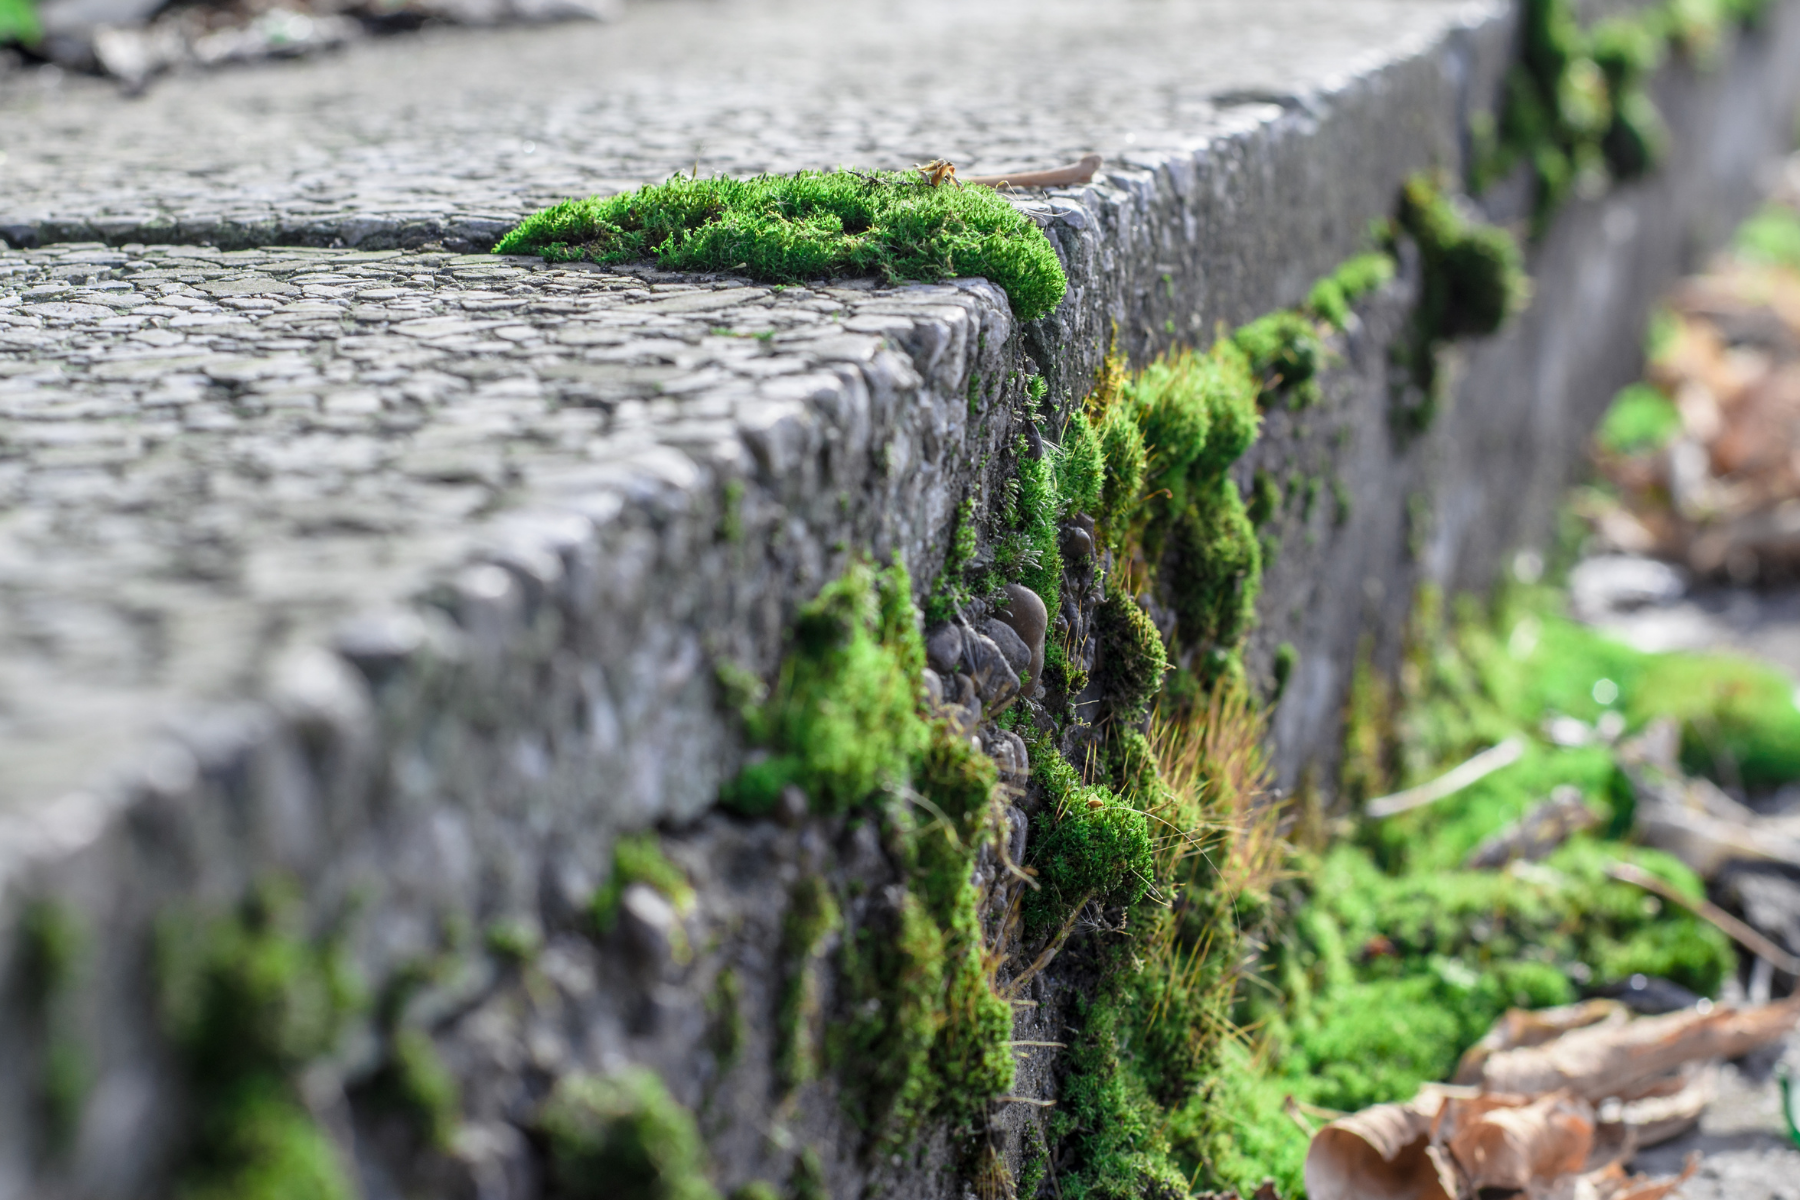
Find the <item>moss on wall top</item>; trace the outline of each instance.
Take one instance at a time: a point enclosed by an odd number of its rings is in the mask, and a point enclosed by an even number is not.
[[[650,260],[674,270],[738,272],[770,283],[794,283],[837,276],[877,275],[889,280],[939,281],[962,276],[984,276],[1005,289],[1020,320],[1033,320],[1050,312],[1061,300],[1068,284],[1052,246],[1037,225],[991,188],[932,186],[910,173],[839,171],[702,180],[678,177],[616,196],[567,200],[529,216],[496,245],[497,254],[537,253],[554,260],[588,259],[605,264]]]

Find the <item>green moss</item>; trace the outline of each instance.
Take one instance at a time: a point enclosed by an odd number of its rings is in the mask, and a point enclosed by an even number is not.
[[[1681,757],[1685,769],[1760,792],[1800,778],[1800,714],[1791,680],[1762,663],[1730,657],[1674,654],[1651,659],[1633,682],[1626,712],[1637,723],[1658,715],[1676,718],[1682,725]]]
[[[1268,523],[1281,510],[1283,499],[1281,488],[1270,472],[1260,468],[1255,472],[1252,483],[1251,496],[1246,512],[1253,526],[1259,528]]]
[[[936,1083],[928,1068],[931,1049],[943,1021],[945,937],[918,897],[909,891],[882,921],[859,929],[845,956],[845,974],[854,996],[874,1001],[860,1006],[851,1020],[835,1028],[837,1056],[850,1067],[843,1074],[855,1113],[866,1131],[896,1142],[928,1114],[935,1099]]]
[[[1413,176],[1404,187],[1395,224],[1417,244],[1421,261],[1421,291],[1407,334],[1392,351],[1414,393],[1393,411],[1396,429],[1409,434],[1422,431],[1434,418],[1438,402],[1437,354],[1442,345],[1459,337],[1492,334],[1527,301],[1529,288],[1520,247],[1509,232],[1465,216],[1430,174]]]
[[[1639,454],[1658,450],[1669,443],[1681,430],[1681,417],[1673,402],[1658,389],[1648,384],[1639,383],[1627,386],[1615,397],[1596,434],[1597,443],[1609,453],[1621,455]]]
[[[1028,930],[1039,931],[1059,921],[1090,898],[1107,906],[1132,905],[1142,897],[1154,878],[1153,844],[1146,815],[1104,787],[1076,786],[1061,803],[1060,814],[1047,808],[1034,819],[1031,858],[1041,886],[1027,901]]]
[[[42,29],[33,0],[0,0],[0,46],[15,43],[34,46],[41,39]]]
[[[515,966],[522,966],[534,960],[542,948],[542,934],[534,924],[517,918],[502,918],[490,923],[484,933],[483,941],[489,953],[504,963]]]
[[[375,1079],[374,1089],[380,1099],[409,1118],[429,1144],[441,1150],[450,1149],[461,1121],[461,1092],[459,1083],[443,1062],[430,1036],[421,1029],[405,1028],[392,1034],[388,1063]]]
[[[729,1200],[783,1200],[782,1193],[772,1184],[763,1180],[752,1180],[733,1189],[729,1195]]]
[[[1065,514],[1096,513],[1099,509],[1106,476],[1106,456],[1100,437],[1086,413],[1078,410],[1071,417],[1065,428],[1056,462],[1055,481]]]
[[[1396,267],[1393,257],[1385,252],[1372,252],[1349,259],[1330,275],[1318,282],[1310,292],[1304,307],[1308,313],[1335,329],[1342,330],[1347,326],[1353,306],[1360,300],[1382,287],[1393,277]]]
[[[1037,594],[1044,603],[1052,623],[1060,608],[1062,572],[1059,521],[1065,507],[1058,485],[1060,455],[1046,445],[1044,452],[1034,458],[1030,444],[1022,436],[1014,446],[1015,475],[1006,482],[994,521],[994,567],[1001,582],[1021,583]]]
[[[706,1045],[713,1055],[719,1076],[729,1072],[737,1062],[748,1040],[748,1025],[743,1009],[743,988],[736,970],[728,966],[717,972],[713,986],[707,993],[705,1004],[707,1020]]]
[[[569,1075],[557,1081],[536,1122],[548,1145],[549,1192],[560,1200],[718,1200],[705,1172],[703,1146],[692,1115],[669,1094],[661,1079],[649,1070],[633,1067],[609,1076]]]
[[[968,498],[958,506],[945,564],[924,607],[924,627],[930,628],[951,620],[960,608],[968,604],[971,598],[966,576],[975,559],[978,541],[978,531],[974,498]]]
[[[660,893],[681,913],[691,910],[695,896],[684,872],[666,857],[655,834],[645,833],[618,838],[614,846],[612,871],[606,882],[597,889],[590,904],[590,917],[595,928],[602,933],[610,932],[617,918],[618,908],[625,891],[631,884],[646,884]]]
[[[1291,680],[1299,659],[1298,651],[1292,643],[1284,641],[1277,646],[1272,664],[1273,690],[1269,700],[1271,706],[1279,702]]]
[[[1740,227],[1735,238],[1734,248],[1739,256],[1766,265],[1800,271],[1800,213],[1785,205],[1769,204]]]
[[[1242,326],[1233,335],[1234,344],[1244,353],[1250,373],[1258,383],[1259,400],[1264,408],[1278,401],[1292,408],[1306,408],[1320,397],[1316,377],[1322,362],[1324,351],[1315,322],[1308,314],[1295,310],[1280,310]],[[1342,300],[1341,286],[1337,297]]]
[[[741,480],[732,479],[725,482],[722,493],[719,538],[730,545],[741,541],[743,532],[742,515],[742,505],[744,494],[744,485]]]
[[[1068,284],[1054,250],[1037,225],[992,189],[978,187],[931,187],[909,172],[865,174],[847,171],[700,180],[680,177],[612,197],[568,200],[529,216],[497,244],[496,254],[538,253],[551,260],[589,259],[606,265],[652,259],[668,270],[738,272],[766,282],[797,283],[844,275],[878,275],[888,280],[935,280],[982,275],[1005,289],[1020,320],[1036,320],[1059,304]]]
[[[789,1090],[816,1077],[819,1064],[813,1030],[820,1014],[821,990],[819,963],[827,939],[841,927],[841,913],[826,881],[817,875],[807,875],[794,885],[783,921],[781,951],[784,972],[778,1004],[776,1028],[776,1072],[779,1085]]]
[[[293,888],[277,881],[258,887],[235,914],[217,919],[170,913],[159,924],[157,934],[159,1000],[164,1027],[177,1052],[196,1112],[195,1129],[177,1182],[177,1196],[253,1200],[346,1200],[355,1193],[335,1148],[302,1103],[294,1081],[305,1064],[332,1048],[343,1018],[360,1005],[360,995],[333,942],[308,939],[300,927],[301,908]]]
[[[39,900],[27,905],[18,924],[18,969],[26,1018],[34,1029],[41,1056],[37,1093],[47,1149],[54,1156],[62,1156],[72,1147],[89,1081],[88,1058],[73,1026],[77,975],[86,952],[86,937],[73,911],[59,901]]]
[[[1148,468],[1148,451],[1135,406],[1123,403],[1115,403],[1107,407],[1100,419],[1098,431],[1105,462],[1105,476],[1096,519],[1112,534],[1120,532],[1137,508],[1144,491]]]
[[[1229,478],[1221,478],[1191,507],[1175,516],[1167,536],[1162,572],[1177,619],[1177,637],[1183,645],[1235,647],[1254,621],[1255,602],[1260,591],[1261,550],[1241,497]]]
[[[1160,634],[1148,614],[1132,597],[1112,589],[1095,612],[1094,634],[1101,644],[1096,657],[1096,672],[1103,691],[1104,717],[1125,726],[1141,720],[1148,706],[1161,687],[1169,665]]]
[[[1024,1200],[1036,1200],[1048,1171],[1049,1161],[1048,1148],[1038,1127],[1034,1124],[1028,1127],[1024,1137],[1020,1169],[1017,1180],[1017,1196]]]
[[[788,1190],[789,1200],[831,1200],[825,1181],[823,1168],[817,1152],[810,1147],[805,1147],[796,1157],[790,1176]]]
[[[801,609],[779,677],[766,702],[749,715],[750,740],[768,746],[774,753],[744,770],[723,792],[722,801],[738,811],[754,815],[769,812],[784,786],[799,785],[818,812],[843,812],[881,789],[901,785],[929,735],[917,712],[923,651],[905,569],[899,565],[879,573],[859,561]]]

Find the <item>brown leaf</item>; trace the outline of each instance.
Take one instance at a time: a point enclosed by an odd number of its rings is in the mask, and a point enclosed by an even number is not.
[[[1470,1121],[1462,1122],[1447,1147],[1473,1189],[1492,1187],[1519,1189],[1580,1171],[1587,1162],[1594,1141],[1595,1123],[1591,1106],[1564,1093],[1556,1093],[1519,1107],[1496,1106]]]
[[[1522,1047],[1491,1054],[1473,1082],[1488,1090],[1535,1096],[1565,1090],[1590,1102],[1627,1093],[1635,1086],[1665,1074],[1684,1063],[1708,1058],[1735,1058],[1788,1032],[1800,1016],[1800,997],[1747,1010],[1718,1005],[1707,1012],[1694,1009],[1639,1020],[1623,1026],[1602,1026],[1580,1029],[1539,1046]]]
[[[1439,1155],[1429,1154],[1431,1137],[1441,1098],[1424,1094],[1412,1103],[1380,1105],[1329,1123],[1311,1140],[1304,1168],[1305,1189],[1311,1200],[1456,1200],[1457,1182]]]

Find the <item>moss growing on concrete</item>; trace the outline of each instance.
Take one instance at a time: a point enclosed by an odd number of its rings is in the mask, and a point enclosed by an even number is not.
[[[605,883],[597,889],[590,904],[590,918],[596,930],[603,934],[611,931],[617,919],[619,905],[626,889],[633,884],[645,884],[659,892],[680,913],[691,911],[696,896],[684,872],[666,857],[654,832],[620,837],[614,846],[612,870]]]
[[[1085,411],[1077,410],[1070,418],[1064,429],[1056,460],[1055,480],[1063,511],[1067,516],[1079,513],[1094,514],[1098,511],[1106,479],[1106,455],[1099,435]]]
[[[557,261],[586,259],[605,264],[654,260],[665,269],[733,272],[771,283],[796,283],[848,275],[876,275],[891,281],[984,276],[1005,289],[1020,320],[1033,320],[1050,312],[1061,300],[1068,284],[1054,250],[1038,226],[992,188],[929,186],[915,174],[843,172],[699,180],[678,177],[616,196],[565,201],[532,215],[498,242],[496,254],[536,253]]]
[[[799,786],[817,812],[843,812],[883,789],[903,784],[929,736],[918,710],[923,652],[907,574],[900,565],[881,572],[858,562],[801,609],[777,682],[765,703],[749,713],[748,730],[752,742],[769,747],[769,756],[747,767],[723,792],[724,803],[752,816],[770,811],[784,786]]]
[[[704,1149],[692,1115],[670,1095],[659,1076],[643,1068],[628,1068],[614,1075],[569,1075],[559,1079],[538,1116],[537,1125],[547,1145],[549,1193],[558,1200],[717,1200],[718,1195],[706,1175]]]
[[[1442,346],[1460,337],[1492,334],[1526,302],[1530,290],[1519,245],[1507,230],[1483,223],[1459,208],[1434,176],[1419,173],[1410,179],[1403,189],[1395,226],[1417,244],[1421,261],[1420,295],[1406,336],[1394,348],[1394,356],[1411,391],[1398,393],[1393,415],[1396,430],[1408,435],[1423,431],[1434,418],[1439,403],[1438,352]]]
[[[1250,373],[1257,382],[1259,399],[1264,407],[1279,403],[1291,408],[1305,408],[1319,400],[1319,388],[1316,378],[1324,353],[1316,322],[1309,314],[1296,310],[1281,310],[1251,322],[1237,330],[1231,339],[1245,356]],[[1346,304],[1340,287],[1337,299]]]
[[[39,1052],[37,1098],[44,1136],[44,1148],[53,1158],[65,1155],[72,1146],[89,1080],[88,1060],[74,1026],[77,979],[87,940],[73,911],[58,901],[40,900],[27,905],[19,921],[17,966],[26,1018],[35,1032]]]
[[[402,1028],[391,1034],[388,1061],[372,1085],[379,1100],[407,1116],[425,1142],[438,1150],[450,1149],[461,1122],[461,1088],[455,1076],[448,1070],[428,1033],[418,1028]]]
[[[347,1200],[355,1194],[339,1152],[302,1103],[295,1081],[302,1067],[332,1047],[343,1019],[360,1004],[360,995],[333,941],[308,938],[301,926],[301,907],[294,891],[281,882],[269,882],[255,890],[234,915],[212,918],[170,913],[159,925],[157,941],[159,997],[164,1026],[182,1065],[195,1115],[194,1128],[175,1191],[184,1200]]]
[[[1141,721],[1152,699],[1161,688],[1169,665],[1160,633],[1142,607],[1134,599],[1113,588],[1096,611],[1094,632],[1100,643],[1096,671],[1102,690],[1103,718],[1128,727]]]
[[[1649,93],[1650,78],[1672,52],[1705,70],[1716,64],[1729,26],[1755,27],[1767,7],[1763,0],[1670,0],[1600,20],[1589,31],[1580,27],[1574,0],[1527,0],[1522,14],[1519,57],[1508,74],[1499,119],[1477,124],[1478,157],[1473,183],[1477,192],[1521,168],[1530,172],[1535,188],[1535,219],[1540,230],[1569,196],[1599,194],[1613,181],[1635,178],[1657,165],[1666,150],[1668,133]]]
[[[817,875],[807,875],[791,889],[788,909],[783,918],[781,948],[783,974],[777,1012],[775,1065],[778,1083],[789,1090],[816,1077],[819,1065],[816,1025],[820,1014],[822,981],[819,972],[827,939],[841,928],[841,913],[826,881]]]
[[[1304,308],[1307,312],[1333,329],[1342,330],[1347,327],[1354,304],[1392,280],[1396,267],[1392,254],[1377,251],[1364,254],[1348,260],[1329,276],[1317,282],[1310,291]]]

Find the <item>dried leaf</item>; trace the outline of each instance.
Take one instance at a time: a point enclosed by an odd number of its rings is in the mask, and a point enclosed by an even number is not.
[[[1447,1147],[1472,1189],[1493,1187],[1521,1189],[1584,1169],[1594,1142],[1595,1122],[1591,1106],[1564,1093],[1556,1093],[1522,1106],[1494,1106],[1471,1121],[1461,1122]]]
[[[1714,1058],[1736,1058],[1787,1033],[1800,1017],[1800,995],[1783,1002],[1747,1009],[1719,1006],[1705,1012],[1694,1009],[1643,1019],[1621,1026],[1602,1026],[1580,1029],[1542,1045],[1503,1050],[1488,1057],[1474,1082],[1489,1090],[1534,1096],[1564,1090],[1591,1101],[1618,1096],[1689,1061]]]
[[[1424,1094],[1410,1105],[1382,1104],[1330,1123],[1312,1139],[1304,1167],[1305,1188],[1310,1200],[1456,1200],[1457,1182],[1440,1155],[1430,1154],[1432,1129],[1442,1100]]]

